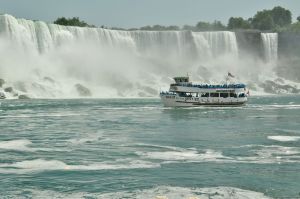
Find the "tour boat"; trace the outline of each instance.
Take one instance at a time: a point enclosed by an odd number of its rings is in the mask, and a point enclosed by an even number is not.
[[[208,106],[239,106],[243,105],[247,102],[247,98],[249,91],[247,93],[246,84],[220,84],[216,85],[210,84],[194,84],[189,81],[189,77],[174,77],[175,83],[171,84],[168,92],[161,92],[160,95],[163,105],[169,107],[185,107]]]

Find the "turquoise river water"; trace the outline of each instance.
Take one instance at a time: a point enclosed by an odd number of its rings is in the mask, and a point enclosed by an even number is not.
[[[223,108],[212,107],[190,108],[164,108],[158,99],[90,99],[56,100],[2,100],[0,108],[0,198],[106,198],[110,199],[129,198],[171,199],[184,198],[212,199],[227,198],[300,198],[300,96],[274,96],[270,97],[251,97],[245,107]]]

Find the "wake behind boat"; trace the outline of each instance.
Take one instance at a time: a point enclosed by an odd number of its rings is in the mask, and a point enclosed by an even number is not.
[[[175,83],[171,84],[168,92],[161,92],[160,95],[162,102],[164,106],[173,107],[183,107],[206,106],[239,106],[244,105],[247,101],[246,84],[221,84],[217,85],[207,84],[194,84],[189,81],[189,77],[174,77]],[[228,73],[229,77],[232,74]]]

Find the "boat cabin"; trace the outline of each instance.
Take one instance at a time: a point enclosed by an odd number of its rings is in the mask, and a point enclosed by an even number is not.
[[[175,80],[176,84],[181,83],[189,83],[189,77],[174,77],[173,79]]]
[[[174,107],[179,106],[183,106],[187,107],[192,106],[211,105],[216,106],[227,106],[227,105],[231,106],[242,105],[247,102],[246,85],[244,84],[194,84],[189,81],[189,77],[174,77],[175,83],[170,85],[169,91],[160,93],[161,98],[165,106],[172,106]]]

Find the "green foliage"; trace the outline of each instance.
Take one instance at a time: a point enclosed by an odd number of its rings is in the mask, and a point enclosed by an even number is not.
[[[257,14],[253,17],[252,22],[252,24],[253,28],[263,30],[271,30],[281,28],[287,26],[291,24],[292,20],[291,12],[290,11],[279,6],[278,6],[276,7],[275,7],[271,10],[265,10],[257,12]]]
[[[67,26],[72,26],[87,27],[95,27],[94,25],[90,25],[83,21],[82,21],[77,17],[69,18],[61,17],[54,21],[54,24],[62,25]]]
[[[112,27],[109,29],[113,30],[117,30],[126,31],[128,29],[116,27]]]
[[[177,31],[181,29],[177,26],[173,25],[166,27],[170,30],[174,30]]]
[[[298,22],[300,22],[300,16],[297,17]]]
[[[213,31],[214,30],[225,30],[228,28],[219,21],[215,20],[212,24]]]
[[[140,30],[151,30],[153,28],[150,26],[143,26],[145,27],[141,27]]]
[[[245,20],[241,17],[231,17],[229,20],[228,25],[228,29],[250,29],[251,27],[250,23],[248,22],[250,21]]]
[[[293,32],[300,33],[300,21],[297,22],[292,24],[288,29],[289,32]]]
[[[274,28],[275,28],[274,22],[270,11],[268,10],[263,10],[263,11],[256,12],[258,13],[253,17],[252,22],[252,24],[253,28],[261,30],[270,30]]]
[[[140,30],[155,31],[176,31],[181,29],[177,26],[173,25],[169,26],[155,25],[153,26],[145,26],[140,28]]]
[[[271,31],[279,33],[280,32],[291,32],[288,30],[292,27],[290,26],[288,26],[282,27],[277,26]]]
[[[286,9],[279,6],[275,7],[271,10],[271,15],[273,19],[275,25],[278,26],[282,27],[285,26],[290,25],[292,21],[292,16],[290,11]]]
[[[195,26],[188,25],[184,25],[182,28],[182,30],[196,31],[195,30]]]
[[[128,29],[128,31],[136,31],[140,29],[137,28],[132,28]]]
[[[225,27],[220,21],[216,21],[216,20],[212,23],[210,23],[201,21],[196,24],[195,30],[200,31],[217,31],[224,30],[226,29],[226,25]]]
[[[214,21],[213,23],[203,22],[198,22],[196,26],[185,25],[181,28],[177,26],[172,25],[170,26],[163,26],[161,25],[147,26],[142,27],[138,30],[153,31],[176,31],[181,30],[200,31],[209,31],[224,30],[226,29],[226,25],[225,27],[220,21]],[[135,28],[134,30],[136,30]]]
[[[199,31],[202,31],[211,30],[211,24],[207,22],[200,21],[200,23],[199,21],[196,25],[196,29]]]
[[[258,11],[253,18],[249,18],[248,20],[244,19],[241,17],[231,17],[228,22],[228,26],[227,27],[220,22],[216,20],[212,23],[200,21],[194,26],[189,25],[185,25],[181,28],[177,26],[173,25],[169,26],[156,25],[150,26],[145,26],[138,29],[136,28],[127,29],[115,27],[109,28],[116,30],[126,30],[133,31],[137,30],[156,31],[176,31],[180,30],[199,31],[216,31],[240,29],[247,29],[270,30],[280,32],[290,31],[293,32],[299,32],[300,15],[297,19],[298,23],[291,24],[292,20],[291,12],[288,10],[279,6],[269,10]],[[62,17],[57,19],[54,23],[56,24],[68,26],[91,27],[96,27],[88,24],[84,21],[81,21],[78,17],[68,18]],[[100,28],[106,28],[108,27],[102,26]]]
[[[276,29],[273,31],[278,32],[285,32],[296,33],[300,33],[300,21],[296,22],[288,26],[274,28]]]

